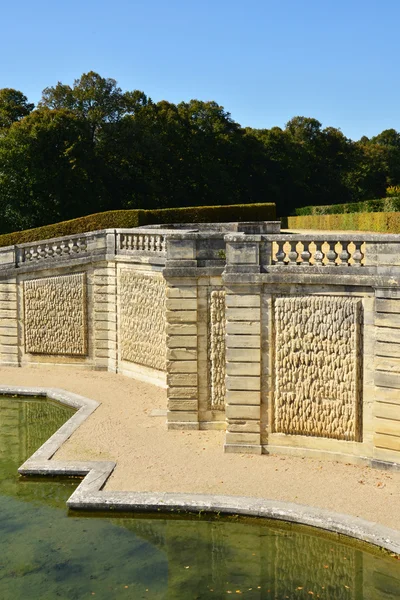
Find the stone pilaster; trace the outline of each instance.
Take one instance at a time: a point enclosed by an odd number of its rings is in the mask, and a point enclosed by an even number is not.
[[[225,237],[227,262],[223,278],[225,284],[226,348],[226,440],[224,448],[226,452],[244,452],[262,454],[261,440],[261,285],[255,282],[260,271],[260,251],[261,235],[241,235],[229,234]]]
[[[17,287],[17,282],[16,278],[12,278],[0,281],[0,364],[7,366],[19,366],[19,353],[18,330],[18,310]]]
[[[93,279],[93,321],[92,325],[93,329],[93,344],[94,364],[96,368],[109,371],[116,372],[117,368],[117,305],[116,301],[117,297],[116,282],[116,265],[114,262],[106,263],[99,264],[94,270]]]
[[[196,236],[183,239],[179,235],[167,238],[167,259],[164,274],[167,283],[166,318],[167,348],[167,390],[168,402],[167,423],[169,429],[199,429],[198,400],[198,310],[196,243]]]
[[[261,453],[260,428],[261,368],[260,330],[261,326],[261,302],[260,289],[256,287],[250,287],[245,291],[241,288],[236,289],[231,284],[226,290],[226,439],[225,452],[240,452]]]
[[[166,320],[167,346],[167,380],[168,410],[167,417],[169,429],[198,429],[198,364],[197,287],[196,280],[177,280],[171,279],[167,281]]]

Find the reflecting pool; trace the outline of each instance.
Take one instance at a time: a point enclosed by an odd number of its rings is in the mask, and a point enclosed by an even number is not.
[[[47,600],[116,599],[139,600],[143,598],[187,600],[239,596],[255,600],[267,599],[386,600],[400,599],[400,561],[385,554],[331,535],[320,535],[312,529],[257,520],[178,518],[139,516],[130,517],[69,514],[64,503],[77,485],[77,480],[44,478],[40,479],[20,478],[16,469],[73,413],[71,409],[44,399],[20,399],[0,397],[0,600],[39,599]]]

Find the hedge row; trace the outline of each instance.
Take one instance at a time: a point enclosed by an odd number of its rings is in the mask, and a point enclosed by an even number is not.
[[[242,204],[198,207],[176,208],[152,210],[144,210],[140,209],[112,211],[94,214],[84,217],[27,230],[0,235],[0,247],[43,240],[51,238],[82,233],[109,228],[130,228],[142,225],[177,223],[254,221],[267,221],[276,219],[276,209],[274,203],[260,203],[258,204]]]
[[[352,203],[330,205],[318,206],[309,206],[295,209],[295,216],[318,215],[340,214],[355,213],[386,212],[386,213],[400,211],[400,197],[388,197],[386,198],[369,200],[360,202]]]
[[[367,212],[363,213],[332,214],[328,215],[313,215],[286,217],[282,219],[282,227],[290,229],[323,230],[345,230],[364,231],[384,233],[400,233],[400,212]]]

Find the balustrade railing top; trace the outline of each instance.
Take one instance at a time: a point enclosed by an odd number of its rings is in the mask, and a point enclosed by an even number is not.
[[[258,257],[260,267],[269,269],[295,267],[369,267],[373,266],[378,267],[382,264],[388,266],[400,265],[400,235],[394,234],[379,234],[335,232],[329,233],[315,233],[311,232],[302,234],[291,233],[251,235],[237,234],[227,234],[224,239],[231,251],[227,251],[228,263],[240,265],[240,270],[244,272],[246,261],[246,252],[252,257],[249,264],[255,270],[254,259],[254,252]]]
[[[166,254],[166,237],[164,233],[157,231],[136,232],[128,231],[123,232],[119,231],[116,234],[116,250],[117,254],[124,253],[151,252],[153,253]]]
[[[246,254],[252,246],[259,257],[258,264],[272,269],[295,267],[348,267],[379,266],[383,256],[388,257],[384,265],[400,265],[400,235],[392,234],[348,233],[256,233],[225,232],[214,228],[198,230],[194,224],[192,229],[155,228],[109,229],[0,248],[0,269],[26,267],[41,263],[64,262],[75,259],[88,259],[92,256],[120,256],[130,260],[162,265],[168,260],[180,260],[180,256],[189,257],[188,248],[191,243],[191,258],[198,261],[198,266],[211,266],[211,260],[215,267],[225,263],[225,250],[228,263],[232,261],[242,265],[243,271],[247,263]],[[177,250],[181,246],[183,254]]]

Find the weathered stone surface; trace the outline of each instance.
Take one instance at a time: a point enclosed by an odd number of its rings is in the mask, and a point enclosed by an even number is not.
[[[86,278],[84,273],[28,280],[24,282],[25,330],[25,349],[27,353],[59,355],[72,355],[83,356],[87,354],[87,331]]]
[[[274,430],[278,432],[348,440],[359,440],[361,433],[360,412],[360,357],[359,352],[360,300],[350,298],[313,296],[293,296],[275,298],[275,413]]]
[[[149,274],[126,269],[120,273],[120,312],[121,318],[120,331],[121,359],[144,365],[155,369],[166,370],[166,340],[165,325],[166,303],[166,285],[162,276],[156,273]]]

